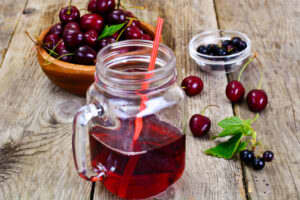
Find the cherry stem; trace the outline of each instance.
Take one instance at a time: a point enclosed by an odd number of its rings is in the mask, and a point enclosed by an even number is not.
[[[213,104],[205,106],[201,112],[202,115],[204,115],[206,111],[209,107],[215,107],[220,108],[218,105],[214,105]]]
[[[140,10],[145,10],[145,6],[127,6],[127,8],[134,8]]]
[[[54,55],[57,56],[58,54],[52,49],[47,49],[50,53],[49,54],[50,56]]]
[[[263,77],[263,69],[262,71],[263,66],[260,60],[260,59],[257,58],[257,60],[260,66],[259,70],[260,74],[260,78],[257,89],[261,89],[262,85]]]
[[[69,7],[67,13],[69,16],[71,14],[71,10],[72,0],[70,0],[69,3]]]
[[[117,7],[118,10],[120,7],[120,3],[121,5],[120,1],[122,0],[118,0]]]
[[[32,42],[36,45],[40,45],[44,48],[49,51],[50,56],[53,55],[57,55],[55,56],[59,55],[55,52],[55,50],[57,47],[62,41],[62,40],[57,43],[53,48],[54,49],[49,49],[42,44],[42,43],[37,40],[34,40],[33,38],[28,31],[25,31],[25,33]]]
[[[255,151],[257,143],[256,140],[256,135],[257,135],[255,131],[252,133],[252,141],[251,139],[252,146],[252,150]]]
[[[60,60],[62,57],[67,56],[71,56],[76,54],[72,53],[65,53],[67,54],[63,54],[56,59]]]
[[[265,147],[260,141],[257,141],[256,146],[260,146],[259,156],[262,156],[264,151],[265,151],[266,148]]]
[[[126,10],[129,8],[134,8],[140,10],[145,10],[146,7],[144,6],[125,6],[122,4],[120,4],[120,7]]]
[[[63,40],[60,40],[53,48],[52,50],[55,51],[55,50],[59,44],[63,42]]]
[[[63,54],[56,58],[59,60],[63,57],[66,56],[71,56],[76,54],[73,53],[65,53],[67,54]],[[47,59],[46,58],[47,62],[48,63],[44,63],[45,65],[49,65],[53,63]],[[58,55],[58,54],[57,53],[57,55]]]
[[[25,31],[25,33],[32,42],[36,45],[40,45],[41,44],[37,41],[33,39],[33,38],[28,31]]]
[[[126,10],[126,8],[123,4],[119,3],[121,4],[119,6],[124,9]]]
[[[134,18],[130,18],[129,21],[125,27],[124,25],[124,27],[119,34],[116,40],[117,41],[118,41],[126,29],[126,28],[130,26],[134,20]]]
[[[260,115],[257,113],[255,117],[253,118],[251,123],[253,123],[258,119]]]
[[[239,82],[243,73],[246,69],[249,64],[257,57],[257,53],[254,53],[254,55],[248,59],[248,60],[244,65],[240,72],[238,78],[238,80]]]
[[[126,19],[134,21],[132,20],[139,20],[137,18],[133,17],[126,17]]]

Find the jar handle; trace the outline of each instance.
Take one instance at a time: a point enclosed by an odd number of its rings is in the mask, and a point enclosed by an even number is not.
[[[88,139],[88,123],[92,118],[97,117],[101,117],[104,113],[104,108],[100,105],[93,104],[89,104],[80,108],[76,114],[73,121],[73,130],[72,143],[73,155],[76,169],[79,174],[79,176],[85,179],[93,182],[98,181],[102,181],[106,174],[106,170],[104,166],[100,164],[97,167],[97,172],[87,168],[86,149],[86,142]]]

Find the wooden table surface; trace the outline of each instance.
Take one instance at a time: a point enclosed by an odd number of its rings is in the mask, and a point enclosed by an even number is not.
[[[201,72],[188,54],[187,45],[193,35],[207,29],[223,29],[236,30],[247,33],[253,44],[253,51],[257,51],[263,66],[264,79],[263,86],[269,97],[269,104],[254,126],[258,133],[258,138],[263,141],[267,149],[271,149],[275,154],[275,160],[262,171],[257,172],[243,166],[239,161],[218,159],[204,155],[202,151],[215,143],[207,138],[195,139],[187,132],[187,158],[186,169],[182,179],[168,190],[168,195],[162,199],[192,200],[300,200],[300,56],[300,0],[246,0],[242,1],[230,0],[142,0],[123,0],[124,5],[133,5],[146,6],[145,10],[130,9],[145,21],[154,24],[158,16],[164,17],[165,21],[163,36],[165,43],[175,51],[177,59],[178,83],[187,75],[199,75],[203,80],[205,85],[204,92],[199,96],[186,99],[185,110],[186,121],[193,114],[199,112],[206,104],[219,104],[221,109],[212,109],[206,113],[213,120],[211,134],[216,134],[219,130],[215,124],[226,116],[239,115],[243,118],[254,117],[245,104],[233,106],[225,96],[225,88],[228,81],[235,78],[237,73],[227,75],[223,73],[212,75]],[[67,4],[67,0],[0,0],[0,144],[0,200],[47,199],[86,199],[103,200],[118,199],[108,192],[98,183],[94,185],[79,178],[75,171],[71,149],[72,119],[75,110],[84,104],[85,100],[63,91],[50,82],[40,69],[33,43],[24,35],[25,30],[36,36],[45,28],[57,22],[59,9]],[[242,79],[247,91],[257,86],[259,75],[258,64],[254,62],[246,71]],[[87,0],[73,0],[74,4],[81,8],[86,7]]]

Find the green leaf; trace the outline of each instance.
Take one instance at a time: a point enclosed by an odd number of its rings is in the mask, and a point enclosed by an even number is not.
[[[220,132],[218,136],[215,137],[223,137],[233,135],[237,135],[235,134],[242,133],[243,131],[243,130],[241,126],[235,126],[229,129],[228,128],[224,129],[223,130],[221,133]]]
[[[241,126],[243,125],[243,121],[238,117],[234,117],[236,116],[232,117],[226,118],[218,123],[219,126],[225,129],[228,129],[233,127],[234,126]]]
[[[240,143],[236,152],[238,153],[246,149],[248,145],[248,142],[243,141],[241,142]]]
[[[227,140],[229,141],[223,142],[212,148],[205,150],[205,153],[209,155],[221,158],[229,159],[233,157],[237,150],[240,144],[241,139],[243,135],[244,134],[240,133]]]
[[[252,119],[246,119],[248,120],[243,120],[244,124],[246,124],[250,126],[251,126],[251,125],[253,121]]]
[[[104,29],[98,38],[98,40],[102,40],[100,39],[111,36],[120,30],[125,24],[126,23],[121,23],[123,24],[112,25],[110,26],[106,25]]]

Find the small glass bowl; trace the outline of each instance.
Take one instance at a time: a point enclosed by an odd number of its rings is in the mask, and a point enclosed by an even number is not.
[[[227,73],[233,72],[239,69],[251,54],[251,41],[246,34],[236,31],[213,30],[215,31],[206,31],[196,35],[192,38],[189,44],[189,51],[190,55],[200,67],[201,70],[206,72],[223,71]],[[247,43],[247,47],[240,52],[225,56],[212,56],[204,54],[197,52],[197,48],[201,45],[215,44],[219,44],[225,40],[229,40],[233,37],[239,37]]]

